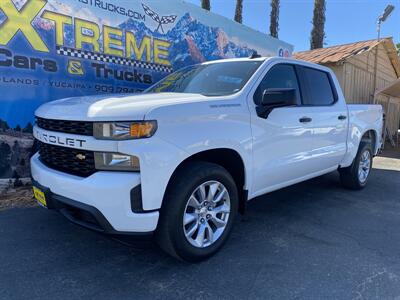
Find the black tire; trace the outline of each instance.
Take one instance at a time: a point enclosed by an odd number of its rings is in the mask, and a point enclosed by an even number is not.
[[[347,188],[355,190],[359,190],[364,188],[367,184],[370,173],[372,166],[373,158],[373,154],[372,150],[371,143],[361,141],[357,154],[351,166],[344,168],[339,169],[340,176],[342,185]],[[362,155],[366,151],[368,151],[370,156],[370,165],[368,173],[366,180],[360,180],[359,172],[358,172]]]
[[[238,209],[238,192],[235,182],[230,174],[222,167],[216,164],[205,162],[189,162],[179,170],[172,180],[168,188],[164,198],[159,221],[156,233],[156,239],[161,248],[169,254],[184,261],[193,262],[201,261],[208,258],[214,254],[224,245],[231,232]],[[230,201],[230,211],[226,226],[220,237],[212,244],[203,248],[193,246],[188,240],[185,235],[183,225],[183,218],[188,200],[192,194],[200,185],[210,181],[217,181],[225,187],[229,195]]]

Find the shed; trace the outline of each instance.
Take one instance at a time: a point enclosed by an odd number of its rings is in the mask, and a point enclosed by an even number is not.
[[[391,135],[396,135],[399,128],[400,114],[400,94],[388,96],[384,93],[385,89],[393,84],[400,76],[400,60],[392,38],[383,38],[377,41],[377,39],[346,44],[306,51],[294,53],[294,58],[324,65],[331,68],[335,72],[343,91],[345,97],[348,103],[355,104],[367,104],[378,103],[383,105],[386,115],[386,125]]]
[[[376,94],[377,102],[382,103],[386,112],[386,119],[388,124],[391,119],[395,123],[396,121],[399,125],[397,129],[393,128],[397,131],[392,132],[389,128],[389,134],[393,135],[395,132],[397,146],[399,146],[400,132],[399,127],[400,129],[400,104],[399,106],[400,100],[400,78],[391,84],[383,89],[378,91]],[[394,144],[394,140],[391,140],[392,145]],[[385,134],[386,136],[386,131]]]

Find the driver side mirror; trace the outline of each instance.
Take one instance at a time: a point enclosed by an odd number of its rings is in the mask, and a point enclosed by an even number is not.
[[[262,98],[261,105],[265,106],[276,105],[288,106],[297,105],[296,92],[296,90],[292,88],[281,88],[277,89],[276,88],[272,89],[268,89],[264,90]]]
[[[273,109],[281,107],[292,106],[297,105],[297,100],[296,89],[290,88],[274,88],[272,89],[268,89],[264,90],[261,101],[260,105],[256,106],[257,114],[261,117],[266,119]]]

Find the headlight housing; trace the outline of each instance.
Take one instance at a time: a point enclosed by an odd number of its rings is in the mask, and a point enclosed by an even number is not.
[[[99,122],[94,123],[94,136],[96,139],[111,140],[124,140],[135,139],[148,138],[154,135],[157,129],[157,121],[138,121],[136,122]]]
[[[140,171],[140,166],[138,157],[134,156],[117,153],[103,152],[95,152],[94,156],[95,160],[95,167],[97,170],[120,171]]]

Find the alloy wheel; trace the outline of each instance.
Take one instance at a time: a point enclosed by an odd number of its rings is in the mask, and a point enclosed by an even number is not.
[[[230,197],[228,191],[224,185],[217,181],[210,181],[203,183],[196,188],[189,198],[186,205],[183,217],[183,227],[185,236],[188,242],[195,247],[200,248],[205,248],[215,243],[222,235],[227,225],[231,209]]]
[[[361,154],[358,171],[358,177],[361,184],[362,182],[362,184],[366,182],[370,172],[371,164],[371,155],[369,151],[367,150],[366,150]]]

